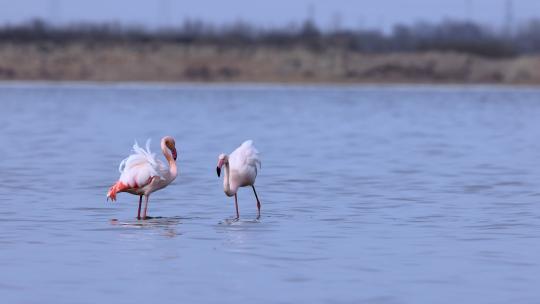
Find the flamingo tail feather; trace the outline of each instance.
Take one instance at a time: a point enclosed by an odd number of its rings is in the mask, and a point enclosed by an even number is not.
[[[120,181],[119,181],[112,185],[107,193],[107,200],[110,198],[113,202],[116,201],[116,195],[118,192],[122,192],[128,189],[130,187]]]

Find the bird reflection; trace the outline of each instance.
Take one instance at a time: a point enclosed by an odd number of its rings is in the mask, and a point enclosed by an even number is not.
[[[116,219],[110,219],[110,225],[128,228],[151,229],[161,230],[161,235],[172,238],[182,234],[176,230],[181,223],[182,217],[147,217],[147,220],[123,221]]]

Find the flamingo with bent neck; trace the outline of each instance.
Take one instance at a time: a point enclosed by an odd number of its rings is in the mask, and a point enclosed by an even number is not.
[[[225,167],[224,181],[223,185],[225,194],[230,197],[234,195],[235,199],[236,214],[236,218],[239,219],[239,214],[237,194],[239,187],[251,186],[256,198],[258,211],[257,218],[260,218],[260,213],[261,205],[254,185],[257,174],[257,164],[260,169],[261,163],[257,150],[254,146],[252,140],[247,140],[229,155],[223,154],[219,155],[217,167],[216,169],[218,177],[220,176],[222,167]]]
[[[147,212],[148,202],[150,194],[167,186],[176,178],[177,174],[177,164],[176,166],[177,152],[175,146],[175,140],[170,136],[164,136],[161,141],[161,149],[169,165],[168,169],[149,149],[150,141],[149,139],[146,144],[146,149],[141,148],[136,142],[133,147],[134,153],[130,155],[120,163],[119,170],[121,174],[119,179],[109,190],[107,194],[107,199],[116,200],[117,193],[124,192],[130,193],[139,196],[139,203],[137,219],[141,220],[141,207],[143,195],[145,198],[145,204],[142,219],[147,219]]]

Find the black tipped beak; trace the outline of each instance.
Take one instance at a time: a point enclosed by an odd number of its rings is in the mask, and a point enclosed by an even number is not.
[[[216,167],[217,176],[220,177],[221,169],[220,167]]]

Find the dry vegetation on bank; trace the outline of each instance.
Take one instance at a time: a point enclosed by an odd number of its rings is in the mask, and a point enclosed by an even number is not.
[[[189,81],[206,82],[229,81],[254,82],[328,82],[351,83],[380,82],[427,83],[489,83],[512,84],[540,84],[540,42],[532,38],[517,45],[518,37],[531,37],[540,32],[540,24],[531,22],[530,26],[510,38],[492,33],[472,24],[454,23],[434,26],[430,29],[398,27],[390,37],[377,32],[353,32],[347,31],[324,33],[308,23],[298,29],[257,32],[245,25],[227,28],[220,31],[201,25],[187,25],[181,30],[150,33],[144,31],[92,26],[54,29],[40,23],[0,29],[0,80],[155,81]]]

